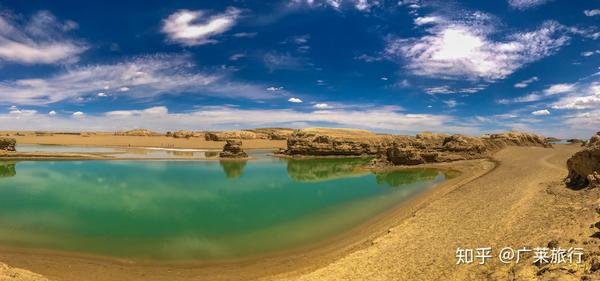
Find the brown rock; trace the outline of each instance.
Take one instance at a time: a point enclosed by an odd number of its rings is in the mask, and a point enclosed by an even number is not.
[[[207,132],[205,135],[205,139],[208,141],[222,141],[230,139],[257,139],[257,134],[253,132],[249,131],[245,131],[241,130],[243,131],[229,131],[211,132]]]
[[[9,151],[16,151],[16,140],[13,138],[6,138],[2,137],[1,139],[0,137],[0,150]]]
[[[575,188],[592,187],[596,187],[600,186],[600,131],[594,136],[592,137],[584,149],[574,154],[567,162],[567,167],[569,171],[569,174],[566,181],[569,186]]]
[[[162,135],[162,134],[145,129],[133,129],[135,130],[123,131],[119,131],[115,132],[115,135],[120,136],[158,136]]]
[[[242,142],[238,140],[227,140],[222,152],[218,155],[222,158],[246,158],[248,157],[247,153],[243,151],[242,147]]]

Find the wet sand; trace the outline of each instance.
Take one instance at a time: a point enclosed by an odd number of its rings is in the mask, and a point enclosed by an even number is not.
[[[556,145],[555,148],[509,147],[495,154],[494,161],[478,160],[429,165],[433,167],[458,170],[461,174],[348,232],[313,246],[246,260],[207,263],[169,264],[142,264],[99,257],[44,251],[0,248],[0,261],[41,274],[52,280],[247,280],[253,279],[276,280],[493,280],[502,279],[535,280],[558,277],[561,281],[585,275],[585,268],[572,266],[566,269],[547,267],[542,275],[537,274],[542,269],[529,263],[505,265],[493,260],[483,265],[456,265],[455,251],[457,247],[469,248],[488,247],[499,249],[505,246],[520,247],[546,246],[550,240],[557,240],[562,247],[583,247],[587,252],[598,249],[597,239],[589,237],[595,232],[588,226],[599,218],[593,207],[599,197],[594,191],[576,191],[565,188],[562,180],[567,174],[565,160],[581,147],[573,145]]]

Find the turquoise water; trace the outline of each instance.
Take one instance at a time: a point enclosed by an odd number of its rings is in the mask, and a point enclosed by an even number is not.
[[[309,245],[344,232],[395,205],[443,180],[445,175],[435,170],[425,169],[376,174],[357,168],[369,160],[357,159],[286,160],[263,157],[262,160],[250,161],[44,161],[0,162],[0,245],[27,248],[36,248],[94,254],[138,260],[205,260],[247,257]]]

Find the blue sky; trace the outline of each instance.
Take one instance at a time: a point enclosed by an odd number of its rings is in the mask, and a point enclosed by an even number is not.
[[[364,128],[380,132],[411,134],[421,131],[433,131],[472,134],[520,129],[560,137],[588,137],[600,127],[600,2],[551,0],[445,1],[323,0],[257,1],[1,1],[0,9],[0,124],[3,129],[106,130],[145,128],[162,131],[178,129],[211,130],[274,126],[283,127],[327,126]]]

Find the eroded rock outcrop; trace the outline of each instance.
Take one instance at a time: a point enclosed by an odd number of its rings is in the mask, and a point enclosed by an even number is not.
[[[531,146],[552,147],[545,138],[535,134],[519,132],[511,132],[489,135],[482,137],[473,137],[457,134],[453,135],[429,133],[420,133],[415,136],[387,135],[380,135],[361,130],[341,129],[312,129],[296,130],[288,140],[288,148],[283,153],[288,155],[313,156],[377,156],[377,164],[414,165],[426,163],[447,162],[460,160],[477,159],[487,157],[492,153],[508,145],[519,146]]]
[[[196,132],[188,130],[178,130],[180,131],[169,132],[168,131],[166,135],[167,137],[180,138],[184,138],[201,137],[205,135],[201,132]]]
[[[0,137],[0,150],[9,151],[16,151],[16,139],[12,138],[6,138],[2,137],[1,139]]]
[[[162,134],[145,129],[132,129],[134,130],[123,131],[119,131],[115,132],[115,135],[120,136],[158,136],[162,135]]]
[[[574,154],[567,162],[567,166],[569,173],[566,181],[569,186],[573,188],[596,187],[600,187],[600,131],[594,136],[592,137],[584,149]]]
[[[241,130],[242,131],[225,131],[211,132],[207,132],[205,135],[205,140],[210,141],[223,141],[231,139],[257,139],[257,134],[253,132]]]
[[[225,146],[224,144],[223,150],[219,155],[219,157],[224,158],[248,158],[248,154],[242,150],[242,142],[238,140],[227,140]]]

